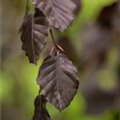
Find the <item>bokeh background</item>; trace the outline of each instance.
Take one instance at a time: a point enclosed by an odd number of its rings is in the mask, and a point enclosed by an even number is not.
[[[47,106],[49,112],[53,120],[116,120],[120,120],[120,2],[116,0],[81,0],[81,10],[78,16],[70,28],[66,32],[62,34],[55,30],[55,34],[56,40],[64,49],[66,54],[73,62],[77,67],[79,71],[80,84],[79,89],[77,94],[71,103],[69,107],[60,113],[53,107],[49,103]],[[52,45],[51,38],[48,38],[48,44],[42,54],[37,66],[30,64],[25,54],[21,49],[22,42],[21,44],[19,30],[24,16],[26,0],[2,0],[0,4],[3,10],[0,12],[1,20],[0,29],[0,36],[2,36],[2,39],[0,39],[0,51],[2,51],[1,56],[2,60],[0,72],[0,78],[2,81],[0,85],[0,92],[1,114],[1,120],[30,120],[33,114],[34,108],[33,104],[34,100],[38,93],[39,87],[36,83],[36,79],[38,72],[38,70],[43,60],[47,56]],[[33,6],[30,4],[31,11],[33,10]]]

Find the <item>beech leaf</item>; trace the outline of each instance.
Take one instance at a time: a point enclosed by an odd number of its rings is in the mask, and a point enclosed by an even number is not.
[[[53,105],[59,110],[61,111],[67,107],[69,107],[68,106],[72,100],[77,91],[79,83],[77,75],[76,76],[77,70],[76,68],[72,63],[63,53],[60,53],[58,54],[51,55],[44,60],[42,66],[40,67],[39,74],[37,80],[37,81],[40,86],[41,90],[41,94],[43,94],[48,102],[49,102]]]
[[[50,116],[46,108],[46,101],[43,95],[38,95],[35,100],[34,104],[35,108],[33,118],[32,116],[32,120],[51,120]]]
[[[75,18],[78,13],[80,6],[80,0],[33,0],[33,4],[35,4],[37,8],[39,8],[46,16],[47,17],[50,24],[51,25],[63,32],[65,30],[69,27]]]
[[[22,49],[26,52],[26,56],[28,56],[30,63],[35,63],[36,65],[38,58],[39,60],[40,54],[46,43],[47,42],[46,37],[48,36],[49,28],[48,22],[45,17],[43,13],[38,9],[36,9],[34,14],[29,14],[25,19],[23,23],[20,32],[21,30],[21,38],[23,45],[22,44]]]

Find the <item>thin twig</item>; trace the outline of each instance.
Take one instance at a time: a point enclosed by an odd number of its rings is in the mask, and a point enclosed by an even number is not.
[[[26,7],[25,14],[24,18],[28,16],[29,12],[29,4],[30,0],[26,0]]]
[[[23,24],[27,17],[29,13],[29,4],[30,0],[26,0],[26,5],[25,12],[22,25],[21,26],[19,30],[19,33],[23,30],[24,24]]]
[[[56,42],[55,43],[55,39],[51,28],[50,30],[50,34],[54,45],[58,50],[58,47],[56,46],[58,46]]]
[[[63,53],[64,50],[56,43],[53,33],[52,29],[50,29],[50,33],[53,43],[57,50],[62,51]]]

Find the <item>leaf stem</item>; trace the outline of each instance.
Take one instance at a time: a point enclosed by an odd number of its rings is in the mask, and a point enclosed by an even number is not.
[[[30,0],[26,0],[26,8],[25,13],[25,17],[27,17],[29,13],[29,4]]]
[[[58,50],[58,47],[56,46],[58,46],[56,42],[55,41],[55,40],[52,29],[50,29],[50,34],[54,45]]]
[[[64,52],[62,51],[64,51],[56,42],[53,34],[52,27],[50,30],[50,33],[53,43],[57,50]]]

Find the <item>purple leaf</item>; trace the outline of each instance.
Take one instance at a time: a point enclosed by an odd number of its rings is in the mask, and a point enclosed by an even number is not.
[[[37,8],[39,8],[46,16],[47,17],[50,24],[51,25],[63,32],[65,30],[69,27],[75,18],[78,13],[78,12],[80,8],[80,0],[33,0],[33,4],[35,4]]]
[[[38,58],[39,60],[40,54],[46,43],[47,42],[46,37],[48,36],[49,28],[48,22],[45,17],[43,13],[38,9],[37,8],[34,14],[29,14],[25,19],[22,25],[21,30],[21,38],[23,45],[22,44],[22,49],[26,52],[26,56],[28,56],[29,60],[31,63],[35,63],[36,65]]]
[[[39,72],[39,74],[37,80],[37,81],[40,86],[41,90],[41,94],[43,94],[48,102],[49,102],[53,105],[59,110],[61,111],[67,107],[69,105],[77,91],[79,84],[78,78],[76,72],[77,74],[77,70],[76,68],[68,58],[62,53],[51,55],[44,60]]]
[[[38,95],[35,100],[34,106],[35,106],[34,114],[32,118],[32,120],[51,120],[50,116],[46,108],[46,101],[43,95]]]

